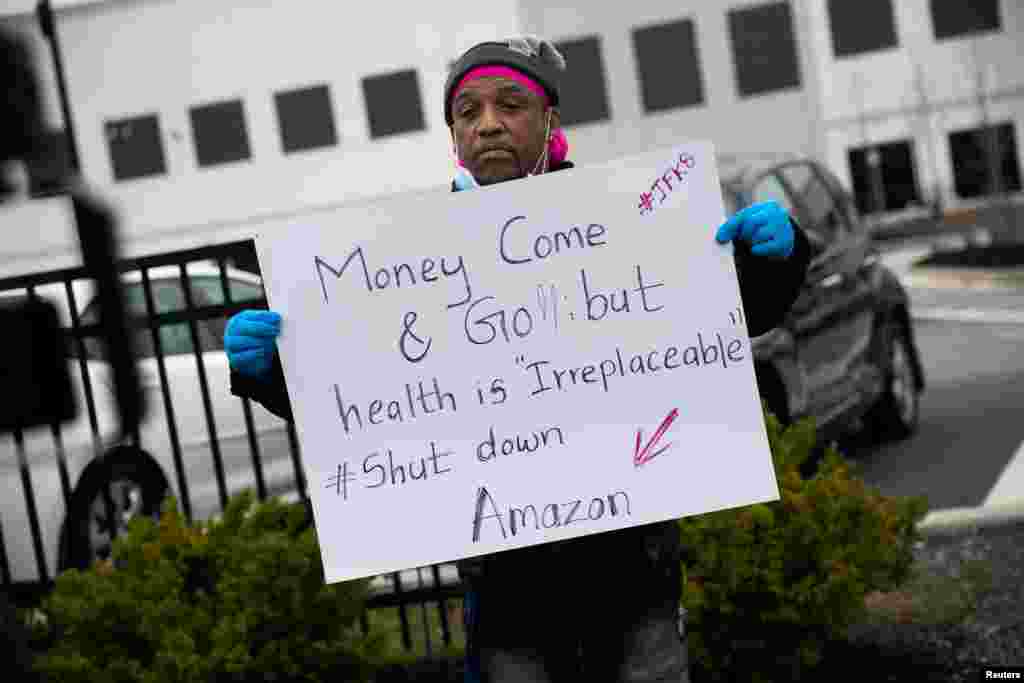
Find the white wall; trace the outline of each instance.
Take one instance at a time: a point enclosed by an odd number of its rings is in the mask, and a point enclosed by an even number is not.
[[[813,66],[814,52],[805,44],[807,17],[803,1],[790,2],[801,71],[802,87],[743,99],[738,95],[726,14],[731,8],[760,4],[762,0],[646,0],[641,3],[584,3],[550,3],[543,0],[520,0],[523,29],[560,41],[592,34],[601,35],[611,120],[572,128],[568,133],[572,159],[582,162],[606,160],[660,146],[668,146],[687,139],[711,139],[722,154],[792,153],[817,154],[823,143],[816,123],[819,116]],[[706,102],[701,106],[649,114],[643,111],[639,77],[632,43],[632,29],[682,19],[694,20]]]
[[[292,211],[432,185],[447,185],[453,168],[448,133],[442,118],[441,95],[447,62],[474,42],[514,31],[518,21],[515,4],[453,0],[443,3],[402,3],[400,12],[392,3],[330,3],[312,0],[230,2],[226,0],[117,0],[59,11],[58,24],[84,179],[114,206],[121,218],[127,253],[145,253],[201,241],[219,241],[223,225],[251,216]],[[317,83],[329,83],[339,145],[287,156],[281,150],[273,103],[273,92]],[[405,68],[417,68],[427,130],[371,141],[360,78]],[[252,157],[249,161],[208,168],[197,167],[188,117],[188,107],[229,98],[243,98]],[[104,133],[104,121],[158,112],[167,166],[166,175],[115,183]]]
[[[0,0],[0,17],[32,14],[36,9],[39,0]],[[110,0],[50,0],[51,6],[56,9],[60,9],[90,4],[94,4],[112,1]]]
[[[990,122],[1015,121],[1019,156],[1024,148],[1024,26],[1024,4],[1013,0],[1001,0],[1001,31],[936,41],[928,0],[892,0],[898,43],[896,48],[837,59],[833,56],[827,0],[807,0],[811,24],[809,35],[818,58],[816,68],[822,96],[823,123],[827,142],[826,160],[846,182],[850,183],[847,148],[902,138],[914,140],[919,185],[926,194],[937,182],[948,200],[952,200],[953,174],[947,135],[952,131],[981,125],[982,115],[978,100],[979,89],[988,99]]]
[[[980,122],[974,97],[973,50],[988,68],[991,120],[1015,119],[1020,151],[1024,151],[1024,70],[1018,67],[1024,42],[1024,3],[1003,0],[1002,32],[973,39],[934,40],[927,0],[894,0],[899,48],[840,60],[833,59],[826,0],[791,0],[801,71],[801,88],[740,99],[727,27],[727,10],[763,0],[646,0],[642,3],[526,0],[452,0],[442,3],[339,3],[314,0],[247,1],[213,0],[67,0],[72,6],[58,10],[58,23],[85,180],[118,209],[126,255],[137,255],[244,237],[248,220],[417,188],[445,188],[453,170],[449,136],[442,117],[441,96],[447,63],[472,43],[528,31],[561,41],[596,34],[602,39],[611,121],[569,128],[570,157],[579,163],[597,162],[695,138],[710,138],[722,153],[801,153],[820,157],[850,185],[847,148],[906,136],[916,141],[920,186],[952,186],[947,133]],[[695,20],[706,102],[701,106],[652,114],[643,111],[631,30],[682,18]],[[287,156],[281,152],[272,93],[315,83],[329,83],[339,145]],[[360,78],[407,67],[418,70],[427,131],[371,141]],[[244,99],[252,156],[250,161],[198,169],[188,119],[188,107],[237,96]],[[161,177],[114,182],[103,128],[104,121],[158,112],[169,173]],[[20,266],[42,251],[28,229],[3,251]],[[47,68],[50,57],[29,13],[1,19],[36,36],[37,53]],[[43,69],[49,119],[61,120],[49,68]],[[934,112],[924,117],[913,112],[920,100],[915,69]],[[59,210],[22,208],[17,212],[23,225],[28,214],[59,215]],[[46,263],[53,263],[61,247],[51,239],[46,245]]]
[[[652,0],[640,6],[575,2],[552,7],[539,0],[498,1],[454,0],[443,3],[361,3],[357,9],[348,4],[307,0],[233,2],[228,0],[70,0],[54,3],[84,179],[117,210],[126,257],[249,236],[251,219],[420,188],[446,188],[453,169],[449,137],[442,116],[442,88],[448,62],[475,42],[529,32],[558,40],[601,35],[612,121],[570,129],[571,158],[579,163],[605,160],[693,138],[711,138],[723,153],[788,152],[816,153],[822,148],[813,51],[804,40],[810,20],[803,0],[792,2],[802,75],[801,88],[747,99],[738,98],[726,20],[727,9],[760,0],[679,2]],[[704,106],[649,115],[643,112],[630,29],[684,17],[695,18],[706,100]],[[287,156],[281,152],[272,93],[316,83],[329,83],[339,145]],[[407,67],[418,70],[427,131],[371,141],[360,78]],[[230,98],[243,98],[252,159],[205,169],[197,166],[188,116],[189,106]],[[105,121],[158,113],[167,168],[167,175],[114,182],[104,128]],[[74,240],[35,242],[30,232],[0,255],[0,273],[27,266],[35,256],[41,266],[76,262]],[[49,119],[59,127],[60,116],[48,50],[30,13],[3,20],[34,35],[46,86]],[[6,219],[25,225],[61,214],[59,199],[4,211]],[[74,236],[64,225],[46,233]]]

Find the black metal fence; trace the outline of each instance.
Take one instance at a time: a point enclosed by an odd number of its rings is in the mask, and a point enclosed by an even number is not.
[[[111,443],[111,406],[103,400],[102,352],[96,300],[89,300],[90,283],[82,267],[0,279],[0,296],[45,297],[63,311],[69,368],[76,382],[81,418],[71,425],[54,424],[30,437],[18,431],[0,454],[3,475],[20,481],[25,514],[12,514],[15,497],[8,481],[0,529],[0,572],[5,590],[22,604],[32,604],[54,584],[52,574],[82,561],[69,550],[83,527],[81,516],[94,514],[92,507],[80,505],[81,493],[90,466],[117,450],[162,463],[167,483],[172,485],[182,513],[190,521],[203,515],[192,495],[215,479],[217,512],[223,510],[238,479],[239,451],[247,449],[250,471],[242,477],[262,501],[271,495],[291,495],[308,502],[307,488],[295,426],[282,420],[276,425],[285,436],[268,447],[265,430],[256,423],[269,417],[247,399],[230,398],[244,419],[244,438],[233,438],[234,478],[230,480],[224,450],[230,446],[219,430],[216,405],[228,387],[211,384],[211,359],[220,360],[224,327],[229,316],[245,308],[266,308],[252,240],[121,261],[119,265],[129,315],[133,317],[139,360],[150,368],[149,378],[156,400],[150,400],[148,422],[160,422],[159,438],[147,437],[144,429],[124,442]],[[405,649],[431,652],[436,644],[446,646],[458,640],[461,632],[450,618],[463,590],[452,565],[406,571],[375,579],[369,609],[397,612]],[[202,451],[209,459],[200,482],[188,474],[195,462],[185,463],[185,448],[194,449],[196,438],[183,442],[182,432],[195,434],[197,425],[184,425],[182,420],[196,417],[195,405],[181,405],[185,402],[202,404]],[[102,495],[111,542],[119,529],[107,484],[103,482]],[[183,394],[172,375],[185,367],[196,385]],[[79,445],[87,440],[88,457],[73,458],[71,441]],[[54,500],[61,502],[62,514],[42,514]],[[277,474],[267,480],[267,462],[277,461]],[[15,517],[25,517],[27,529],[11,523]],[[39,477],[41,469],[56,469],[56,475]],[[33,567],[34,577],[18,576]]]

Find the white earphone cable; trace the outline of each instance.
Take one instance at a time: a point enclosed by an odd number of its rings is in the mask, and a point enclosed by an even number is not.
[[[543,163],[543,169],[542,173],[546,173],[548,169],[548,153],[552,110],[550,107],[547,114],[546,127],[543,142],[543,150],[535,165],[534,170],[526,175],[531,176],[536,175]]]

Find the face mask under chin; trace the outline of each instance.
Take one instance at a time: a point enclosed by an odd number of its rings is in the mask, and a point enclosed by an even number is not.
[[[457,191],[460,191],[479,187],[480,185],[469,171],[463,166],[458,166],[454,178],[454,184]]]

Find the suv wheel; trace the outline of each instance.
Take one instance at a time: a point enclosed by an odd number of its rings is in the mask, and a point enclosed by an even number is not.
[[[85,569],[95,561],[110,558],[113,548],[113,539],[126,534],[130,520],[139,516],[159,517],[161,506],[169,488],[161,468],[148,455],[140,451],[124,450],[109,454],[104,461],[89,469],[82,478],[73,495],[66,525],[68,532],[68,566]],[[109,492],[112,516],[108,512],[105,496]]]
[[[881,397],[868,413],[869,430],[882,439],[896,440],[909,437],[916,431],[919,421],[919,392],[917,386],[917,378],[913,363],[909,337],[904,326],[897,322],[888,322],[882,330],[884,389]]]

